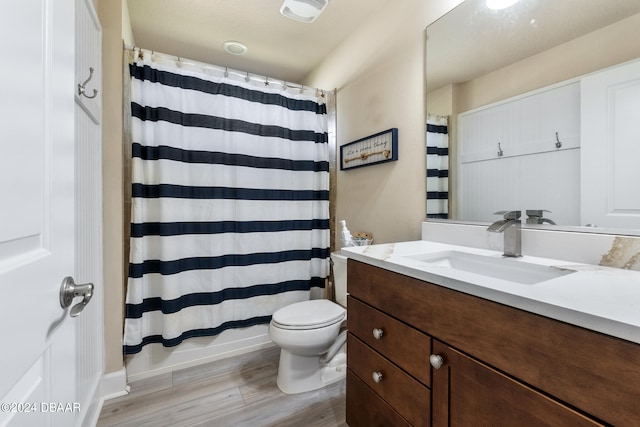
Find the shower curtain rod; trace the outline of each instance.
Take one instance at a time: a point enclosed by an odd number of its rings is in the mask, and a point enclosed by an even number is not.
[[[332,92],[323,89],[315,88],[268,77],[238,70],[206,63],[177,56],[162,53],[126,44],[123,48],[134,53],[144,51],[149,52],[153,55],[157,55],[163,59],[171,60],[180,64],[189,65],[200,68],[204,70],[210,70],[220,72],[226,77],[230,75],[241,77],[247,82],[251,81],[264,83],[265,86],[276,85],[281,86],[283,90],[290,89],[298,90],[302,93],[307,91],[315,93],[318,97],[325,98],[325,93]]]

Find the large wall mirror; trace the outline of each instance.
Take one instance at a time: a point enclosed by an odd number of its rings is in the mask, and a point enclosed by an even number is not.
[[[427,161],[427,218],[444,218],[461,222],[489,222],[498,219],[494,211],[518,209],[523,211],[523,225],[624,234],[640,234],[640,58],[640,0],[520,0],[503,9],[490,9],[487,0],[466,0],[426,29]]]

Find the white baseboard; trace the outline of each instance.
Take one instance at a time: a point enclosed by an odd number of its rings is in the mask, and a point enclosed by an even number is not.
[[[124,367],[121,370],[105,374],[101,378],[96,391],[99,395],[99,398],[95,404],[92,404],[87,413],[85,418],[81,424],[84,427],[91,427],[97,425],[98,420],[103,406],[106,400],[125,395],[129,393],[129,387],[126,382],[126,372]]]
[[[124,367],[121,370],[104,374],[100,386],[100,391],[101,397],[105,400],[111,399],[128,394],[129,390],[127,383],[126,371]]]

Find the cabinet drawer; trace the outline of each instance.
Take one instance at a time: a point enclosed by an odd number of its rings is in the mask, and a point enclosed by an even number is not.
[[[348,295],[361,301],[407,324],[428,333],[422,328],[423,324],[415,319],[421,320],[424,307],[420,305],[421,299],[430,297],[428,287],[434,285],[427,285],[426,289],[416,286],[421,282],[415,279],[400,275],[381,268],[368,265],[348,258],[347,281]]]
[[[410,427],[410,424],[395,411],[366,385],[348,368],[346,378],[346,421],[349,427],[384,427],[389,426]]]
[[[431,370],[428,358],[431,353],[431,342],[430,337],[356,299],[349,297],[347,305],[348,309],[348,330],[362,341],[406,371],[427,386],[429,386]],[[377,339],[374,335],[374,328],[383,335]]]
[[[347,344],[347,362],[350,369],[368,386],[414,426],[427,426],[430,422],[430,390],[389,361],[377,353],[349,332]],[[383,378],[378,382],[374,382],[373,373],[380,373]]]

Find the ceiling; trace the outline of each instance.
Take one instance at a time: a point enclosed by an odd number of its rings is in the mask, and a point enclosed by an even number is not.
[[[451,83],[461,83],[564,43],[640,12],[640,0],[524,0],[503,11],[489,11],[485,5],[485,0],[468,0],[427,27],[426,61],[427,73],[427,92]]]
[[[356,28],[374,14],[380,8],[395,0],[331,0],[321,15],[313,23],[301,23],[287,18],[278,13],[283,0],[127,0],[136,47],[154,51],[294,83],[303,83],[306,76]],[[223,43],[230,40],[241,42],[248,47],[247,53],[241,56],[233,55],[223,50]]]

